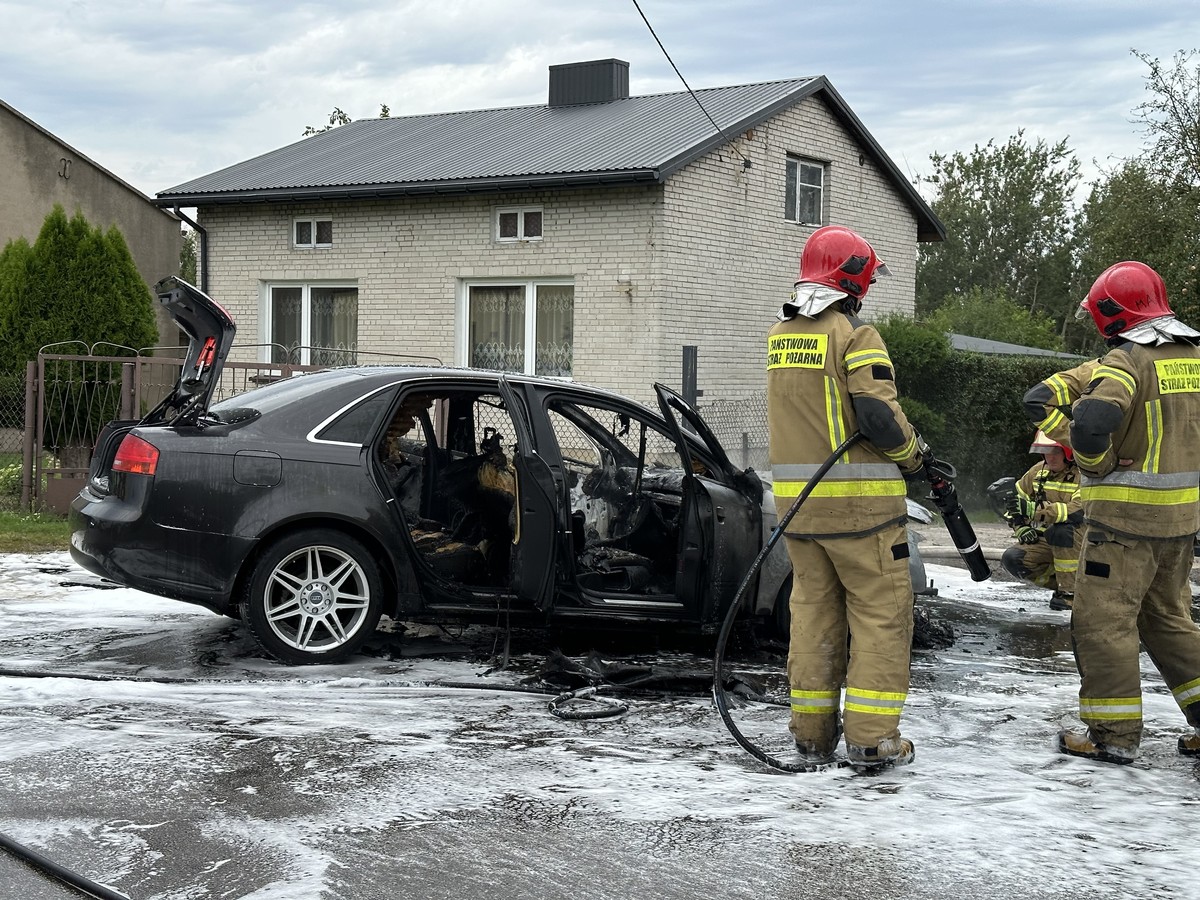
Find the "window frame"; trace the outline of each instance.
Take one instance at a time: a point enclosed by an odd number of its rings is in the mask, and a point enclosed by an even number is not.
[[[552,277],[520,278],[465,278],[459,279],[455,321],[455,343],[456,365],[470,366],[471,351],[470,340],[470,303],[472,287],[523,287],[525,292],[523,324],[524,342],[524,370],[520,373],[505,373],[536,376],[537,310],[537,288],[541,286],[572,286],[572,323],[574,319],[576,279],[570,276]],[[574,376],[547,375],[538,377],[554,378],[566,382],[574,381]],[[574,341],[571,353],[571,367],[574,371]],[[572,336],[576,331],[572,325]]]
[[[826,224],[827,216],[827,189],[829,177],[829,162],[796,154],[787,154],[785,162],[785,220],[805,227],[820,227]],[[813,222],[803,221],[799,213],[800,185],[811,188],[815,187],[818,192],[818,221]],[[805,167],[819,170],[821,178],[820,185],[814,185],[809,182],[801,182],[800,177]],[[788,183],[795,184],[794,191],[789,198]],[[795,179],[793,183],[789,176],[793,166],[795,169]]]
[[[544,207],[540,205],[516,206],[496,207],[493,216],[493,239],[498,243],[519,243],[542,242],[545,230],[545,222]],[[500,215],[510,213],[517,214],[517,235],[513,237],[502,237],[500,231]],[[529,213],[538,213],[541,217],[542,226],[540,234],[533,236],[525,235],[526,215]]]
[[[260,299],[260,331],[263,343],[259,355],[262,362],[271,362],[275,339],[272,315],[272,291],[277,288],[297,288],[301,289],[300,358],[296,364],[311,365],[312,351],[312,290],[316,289],[355,290],[357,300],[361,301],[361,289],[357,279],[307,280],[272,279],[263,281]],[[358,329],[356,321],[355,338],[355,350],[350,352],[357,352],[358,338]]]
[[[333,247],[333,216],[328,216],[293,217],[291,227],[291,249],[329,249]],[[312,241],[308,243],[298,243],[297,238],[297,226],[302,223],[308,223],[311,229]],[[318,224],[328,222],[330,226],[330,239],[328,243],[318,242]]]

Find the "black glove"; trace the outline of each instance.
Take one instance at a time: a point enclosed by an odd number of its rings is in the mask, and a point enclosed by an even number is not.
[[[1019,543],[1025,545],[1037,544],[1039,538],[1038,532],[1033,527],[1026,525],[1022,525],[1015,529],[1014,533]]]

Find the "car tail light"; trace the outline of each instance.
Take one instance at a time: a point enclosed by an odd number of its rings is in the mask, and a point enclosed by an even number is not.
[[[130,433],[124,437],[116,453],[112,466],[112,471],[153,476],[155,474],[160,451],[147,441]]]

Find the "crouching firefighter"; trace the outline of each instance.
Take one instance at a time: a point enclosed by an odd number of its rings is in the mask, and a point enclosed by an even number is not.
[[[1081,473],[1085,533],[1071,626],[1074,651],[1081,678],[1079,714],[1086,731],[1063,730],[1058,737],[1061,752],[1124,764],[1136,757],[1143,730],[1139,644],[1146,649],[1193,730],[1178,740],[1179,753],[1200,755],[1200,628],[1192,621],[1189,575],[1193,559],[1193,538],[1200,521],[1200,333],[1174,318],[1161,276],[1141,262],[1117,262],[1099,276],[1080,307],[1080,317],[1090,316],[1110,347],[1072,411],[1071,442]]]
[[[798,282],[768,336],[767,388],[770,459],[780,520],[832,450],[858,429],[865,436],[831,467],[789,524],[785,541],[793,569],[788,670],[791,692],[791,732],[803,761],[815,765],[832,762],[844,725],[847,761],[854,767],[873,768],[912,761],[914,744],[900,735],[899,722],[908,691],[913,608],[906,533],[906,478],[924,480],[928,451],[898,405],[893,366],[879,332],[856,316],[876,275],[889,274],[868,241],[843,226],[817,228],[803,247]],[[840,691],[845,684],[844,718]]]
[[[1006,549],[1001,559],[1002,567],[1016,578],[1051,590],[1050,609],[1069,610],[1073,603],[1075,577],[1078,568],[1083,516],[1078,471],[1071,448],[1050,439],[1039,429],[1029,451],[1043,456],[1016,483],[1015,488],[1005,499],[1003,516],[1012,528],[1018,543]]]

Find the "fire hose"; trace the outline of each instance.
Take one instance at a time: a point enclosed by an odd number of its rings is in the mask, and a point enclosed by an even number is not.
[[[724,685],[724,665],[725,649],[739,611],[749,594],[749,589],[764,562],[804,502],[833,465],[856,443],[864,438],[857,430],[835,449],[816,471],[776,526],[741,582],[727,612],[717,639],[714,657],[713,698],[725,726],[737,743],[751,755],[772,769],[791,773],[810,772],[830,768],[830,764],[820,764],[785,762],[765,752],[742,734],[732,718]],[[951,464],[935,459],[925,451],[923,464],[925,476],[930,486],[929,500],[938,508],[953,542],[969,570],[973,581],[982,581],[990,577],[990,570],[971,525],[957,498],[953,482],[957,472]]]

